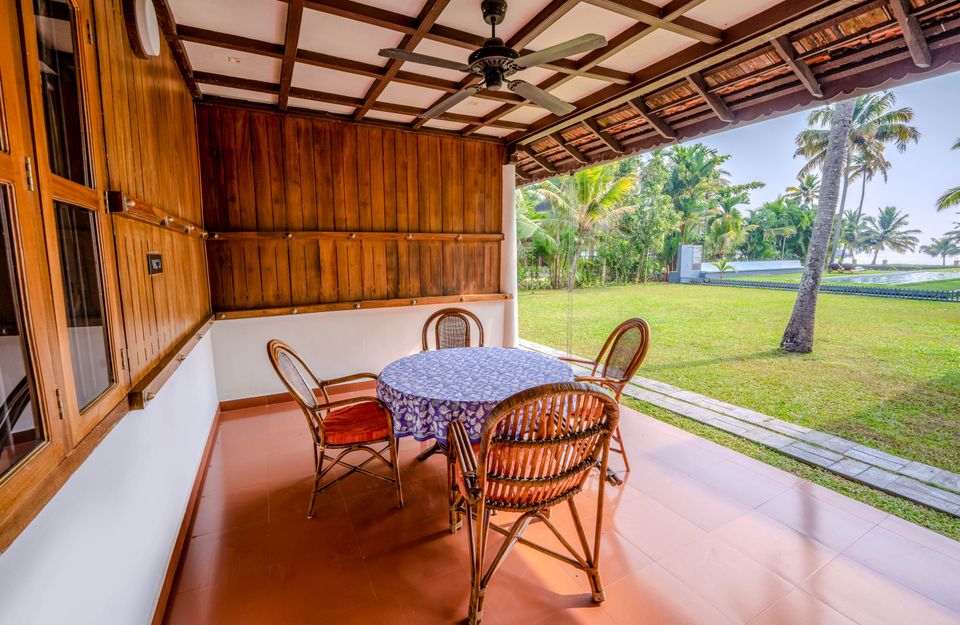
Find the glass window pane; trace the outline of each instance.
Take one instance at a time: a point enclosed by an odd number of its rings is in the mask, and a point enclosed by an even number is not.
[[[43,440],[42,425],[32,400],[33,386],[28,364],[27,353],[21,321],[20,300],[16,282],[12,231],[10,221],[8,189],[0,185],[0,476],[14,466]]]
[[[55,174],[86,186],[92,186],[83,105],[83,96],[76,50],[77,34],[77,22],[75,12],[71,4],[62,0],[34,0],[34,5],[43,105],[51,171]]]
[[[96,213],[62,202],[54,202],[66,308],[69,344],[78,402],[82,410],[114,383],[106,322],[101,263],[101,253],[97,236]]]

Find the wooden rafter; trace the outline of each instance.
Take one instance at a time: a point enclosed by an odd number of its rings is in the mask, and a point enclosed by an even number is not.
[[[177,28],[178,37],[182,40],[280,59],[284,57],[285,46],[248,38],[179,24]],[[296,62],[377,79],[384,76],[386,70],[380,66],[307,50],[301,49],[297,51]],[[458,90],[458,82],[423,74],[401,70],[392,78],[396,82],[439,90],[452,93]],[[497,101],[518,103],[524,100],[511,92],[482,90],[475,97]]]
[[[177,36],[176,24],[171,10],[166,0],[152,0],[159,25],[181,75],[192,97],[198,99],[202,97],[199,87],[193,76],[193,70],[186,51],[182,43]]]
[[[557,132],[550,135],[553,140],[568,154],[581,164],[585,164],[589,163],[589,159],[578,149],[574,146],[567,143],[564,139],[561,133]]]
[[[541,167],[552,174],[558,173],[558,169],[545,157],[538,154],[531,149],[524,149],[520,150],[525,153]]]
[[[818,81],[811,68],[804,62],[797,59],[796,51],[792,43],[786,35],[771,40],[771,45],[783,61],[793,72],[810,93],[816,97],[821,98],[823,97],[822,89]]]
[[[922,68],[930,67],[932,59],[930,50],[917,17],[911,14],[911,6],[908,0],[890,0],[889,5],[900,27],[908,49],[916,65]]]
[[[405,35],[397,47],[402,50],[411,51],[423,40],[425,34],[434,24],[448,4],[450,0],[428,0],[417,18],[417,26],[414,32]],[[354,120],[361,120],[371,108],[373,104],[399,70],[404,61],[396,59],[391,59],[387,62],[383,77],[377,79],[364,96],[363,103],[354,114]]]
[[[611,150],[617,154],[621,154],[625,151],[623,145],[610,133],[600,127],[598,122],[591,118],[584,120],[584,125],[604,144]]]
[[[684,79],[687,75],[721,64],[769,43],[774,38],[796,32],[830,18],[859,4],[861,0],[785,0],[727,29],[724,34],[724,44],[720,49],[701,43],[695,44],[670,57],[636,73],[632,84],[624,87],[611,85],[575,102],[578,110],[564,117],[550,115],[531,124],[527,132],[516,133],[507,137],[509,143],[529,143],[557,131],[601,114],[626,103],[632,98],[654,92]]]
[[[591,52],[578,61],[577,67],[583,71],[589,71],[604,61],[621,52],[641,39],[654,33],[660,27],[641,22],[634,25],[610,39],[605,47]],[[671,21],[681,18],[685,12],[702,3],[705,0],[676,0],[665,7],[662,13],[662,21]],[[489,124],[514,111],[519,109],[521,105],[505,106],[491,112],[484,116],[485,124],[476,125],[465,129],[463,134],[470,135],[484,125]],[[537,86],[544,90],[554,89],[574,78],[575,74],[557,73],[540,82]]]
[[[297,54],[301,26],[304,8],[304,0],[289,0],[287,11],[287,17],[284,41],[284,52],[281,69],[278,102],[278,107],[281,111],[286,109],[292,80],[292,76]]]
[[[651,111],[641,96],[630,100],[629,103],[638,113],[642,117],[664,138],[670,140],[676,139],[677,135],[675,130],[657,114]]]
[[[688,83],[723,122],[731,123],[735,121],[735,116],[723,100],[716,94],[712,93],[702,74],[696,72],[686,77]]]
[[[195,72],[194,76],[198,83],[222,86],[263,93],[279,94],[279,85],[274,83],[205,72]],[[298,98],[356,108],[361,107],[364,101],[360,98],[296,87],[290,87],[289,96]],[[412,116],[418,116],[424,110],[417,107],[393,103],[376,101],[370,108],[374,110]],[[438,118],[458,123],[474,123],[478,121],[479,117],[450,113],[446,113]],[[500,127],[513,130],[523,130],[527,127],[521,123],[500,121]]]
[[[714,46],[723,42],[723,32],[717,28],[681,15],[671,19],[663,19],[660,7],[641,0],[585,0],[591,4],[615,12],[643,23],[676,33]]]

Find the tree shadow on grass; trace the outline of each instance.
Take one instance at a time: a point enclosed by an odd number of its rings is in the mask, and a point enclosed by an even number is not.
[[[648,373],[662,372],[715,365],[747,362],[768,359],[774,357],[782,357],[791,356],[791,354],[786,354],[778,349],[772,349],[748,354],[743,354],[697,360],[686,360],[677,362],[662,364],[646,364],[641,367],[640,374]]]

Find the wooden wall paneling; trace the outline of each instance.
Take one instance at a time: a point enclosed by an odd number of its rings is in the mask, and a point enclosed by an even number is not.
[[[199,104],[198,119],[205,164],[222,160],[223,181],[212,175],[212,206],[227,206],[225,211],[204,210],[221,222],[214,239],[207,242],[217,311],[268,309],[314,308],[318,305],[417,299],[499,291],[499,241],[470,241],[472,234],[500,234],[502,145],[331,120],[228,107],[220,104]],[[448,239],[432,239],[415,233],[443,233]],[[218,131],[203,128],[218,119]]]

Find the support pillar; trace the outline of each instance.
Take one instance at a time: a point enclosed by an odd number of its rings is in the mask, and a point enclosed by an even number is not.
[[[502,205],[502,224],[504,239],[501,245],[501,272],[500,276],[501,292],[510,295],[510,299],[506,300],[504,308],[503,341],[503,347],[517,347],[519,339],[518,327],[518,288],[517,284],[518,268],[517,264],[518,256],[515,199],[515,165],[509,164],[502,167],[503,180],[502,185],[503,192]]]

